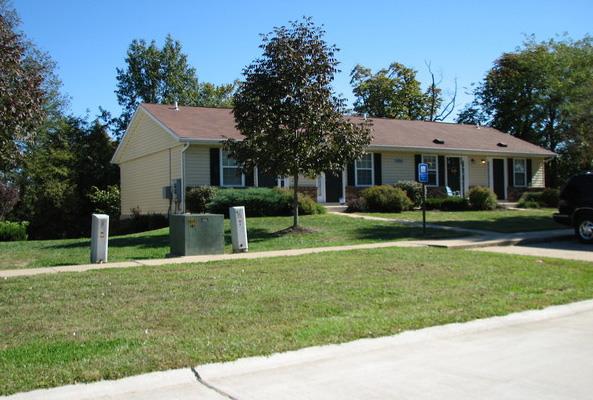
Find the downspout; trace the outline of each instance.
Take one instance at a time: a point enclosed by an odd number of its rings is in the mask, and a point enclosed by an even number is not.
[[[171,148],[169,148],[169,186],[171,189],[173,184],[172,179],[172,161]],[[167,215],[170,216],[171,215],[172,207],[173,196],[172,195],[172,190],[170,190],[169,202],[168,211]]]
[[[190,143],[185,143],[183,148],[181,152],[181,208],[181,213],[185,213],[186,212],[185,203],[185,182],[186,170],[185,165],[186,167],[185,158],[185,152],[190,145]]]

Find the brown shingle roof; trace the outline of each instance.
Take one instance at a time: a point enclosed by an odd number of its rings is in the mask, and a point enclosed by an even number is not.
[[[442,150],[473,151],[483,153],[494,153],[555,156],[553,152],[514,137],[492,128],[450,123],[400,120],[381,118],[368,118],[372,123],[372,131],[373,139],[370,147],[385,147],[420,150],[424,149],[437,151]],[[142,104],[141,106],[182,141],[218,141],[227,138],[241,139],[242,135],[235,127],[234,118],[230,109],[180,106],[178,112],[172,105]],[[354,122],[362,122],[362,117],[347,117]],[[435,143],[440,141],[445,142],[441,144]]]

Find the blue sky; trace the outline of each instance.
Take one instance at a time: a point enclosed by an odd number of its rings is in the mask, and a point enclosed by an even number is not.
[[[64,92],[71,97],[70,111],[80,116],[90,110],[91,116],[96,115],[99,105],[117,114],[120,110],[114,93],[116,68],[123,66],[127,47],[134,38],[155,39],[161,45],[168,32],[181,41],[192,65],[197,68],[199,80],[220,84],[230,82],[241,77],[242,68],[259,55],[260,34],[305,15],[313,17],[316,23],[325,25],[327,40],[340,48],[341,71],[335,82],[336,91],[353,101],[348,72],[358,63],[376,69],[387,66],[394,60],[417,69],[424,87],[428,82],[425,61],[430,61],[434,70],[443,75],[443,89],[452,90],[454,78],[458,81],[458,109],[472,98],[465,93],[471,83],[480,81],[493,62],[502,52],[515,50],[527,34],[535,34],[539,41],[565,33],[577,39],[591,32],[592,1],[529,1],[525,0],[471,1],[289,1],[165,1],[13,0],[13,4],[23,21],[22,28],[31,39],[57,62]]]

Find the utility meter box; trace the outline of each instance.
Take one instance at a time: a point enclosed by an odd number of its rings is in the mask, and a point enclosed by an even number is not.
[[[108,244],[109,222],[109,216],[104,214],[92,214],[91,245],[91,263],[104,263],[108,261]]]
[[[248,242],[246,224],[245,210],[244,206],[238,206],[229,208],[229,212],[231,227],[232,248],[234,253],[244,252],[248,252]]]
[[[224,254],[224,216],[221,214],[172,214],[170,217],[170,239],[171,255],[176,256],[202,255],[211,254]]]

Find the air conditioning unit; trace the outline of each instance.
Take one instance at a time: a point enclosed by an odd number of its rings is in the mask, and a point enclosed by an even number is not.
[[[229,212],[231,227],[232,248],[234,253],[243,252],[248,252],[248,240],[247,236],[246,223],[245,210],[244,206],[238,206],[229,208]]]

